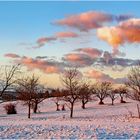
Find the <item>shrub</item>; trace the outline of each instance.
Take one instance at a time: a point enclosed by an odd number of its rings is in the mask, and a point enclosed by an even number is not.
[[[7,114],[17,114],[16,107],[16,105],[11,103],[7,104],[4,106],[4,107]]]

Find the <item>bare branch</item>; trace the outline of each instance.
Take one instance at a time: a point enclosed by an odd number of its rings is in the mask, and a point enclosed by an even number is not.
[[[18,78],[17,79],[17,75],[20,71],[20,66],[18,63],[17,65],[9,66],[7,66],[1,67],[0,72],[1,72],[0,76],[1,74],[0,81],[0,97],[2,97],[5,91],[9,89],[7,88],[10,88],[16,83]]]

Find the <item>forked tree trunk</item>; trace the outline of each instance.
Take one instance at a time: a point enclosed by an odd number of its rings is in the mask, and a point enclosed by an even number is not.
[[[122,103],[126,103],[126,101],[124,101],[122,95],[121,98],[120,102]]]
[[[86,104],[82,99],[82,109],[85,109],[85,104]]]
[[[104,104],[103,99],[100,99],[100,100],[99,104],[102,105]]]

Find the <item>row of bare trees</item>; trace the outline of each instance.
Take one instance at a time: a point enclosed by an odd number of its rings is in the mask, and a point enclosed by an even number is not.
[[[69,103],[70,112],[70,116],[72,119],[73,115],[73,111],[74,105],[77,100],[81,99],[82,103],[82,107],[83,109],[85,108],[85,104],[90,100],[93,100],[95,96],[96,97],[100,100],[99,104],[104,104],[103,100],[107,97],[109,96],[111,98],[112,104],[113,106],[115,98],[118,98],[118,94],[119,95],[121,99],[120,102],[125,104],[124,97],[132,98],[130,99],[136,100],[140,102],[140,65],[137,66],[133,67],[130,71],[128,75],[126,83],[125,82],[123,86],[116,87],[112,87],[114,86],[110,83],[108,82],[99,82],[93,85],[90,85],[86,83],[83,83],[82,79],[80,76],[80,74],[77,69],[70,69],[63,73],[62,80],[63,85],[65,88],[65,90],[63,92],[62,100]],[[138,105],[138,112],[140,110]],[[140,117],[140,114],[139,115]]]
[[[23,104],[28,106],[28,118],[30,118],[30,116],[31,108],[32,108],[34,113],[36,113],[38,108],[38,104],[42,102],[44,99],[48,98],[49,94],[48,92],[43,85],[40,85],[39,80],[39,78],[33,75],[31,76],[24,76],[26,77],[21,76],[21,68],[19,64],[18,65],[8,66],[1,66],[0,71],[0,97],[1,101],[8,100],[10,100],[12,96],[13,95],[6,95],[7,91],[9,91],[15,93],[16,93],[16,99],[21,100],[25,103]]]
[[[51,93],[55,94],[52,97],[56,99],[57,110],[59,107],[58,100],[63,100],[67,105],[70,109],[70,115],[71,119],[73,116],[73,112],[75,103],[80,100],[82,104],[82,108],[85,109],[85,106],[89,101],[94,100],[97,98],[99,99],[99,104],[104,104],[104,100],[106,97],[110,97],[113,105],[115,100],[118,96],[118,94],[121,98],[121,103],[125,103],[124,98],[126,96],[134,100],[136,100],[140,102],[140,65],[133,67],[130,71],[127,78],[128,79],[124,85],[119,87],[114,87],[111,83],[107,82],[98,82],[92,85],[88,82],[83,80],[80,73],[77,69],[73,68],[67,70],[62,74],[61,79],[63,86],[63,90],[59,91],[60,90],[55,90]],[[0,94],[1,100],[3,96],[5,92],[5,91],[13,87],[16,89],[17,97],[17,99],[24,101],[24,105],[28,105],[28,116],[30,119],[30,113],[32,108],[35,114],[36,113],[38,108],[38,104],[50,96],[49,92],[43,87],[45,86],[41,86],[39,82],[39,78],[34,76],[35,75],[20,78],[17,76],[20,72],[20,65],[16,65],[11,67],[6,66],[3,68],[1,68],[1,76],[0,83],[1,87]],[[138,105],[138,109],[139,111],[139,107]],[[140,113],[139,116],[140,118]]]
[[[124,99],[123,99],[126,94],[127,94],[127,90],[126,87],[122,86],[115,88],[113,86],[110,82],[98,82],[94,84],[90,84],[90,82],[84,81],[80,75],[79,71],[76,69],[69,69],[63,73],[63,74],[61,78],[63,85],[65,89],[61,91],[62,95],[62,97],[57,97],[69,104],[70,112],[70,118],[74,117],[73,116],[73,112],[74,106],[76,102],[77,101],[81,101],[82,105],[82,108],[85,109],[85,105],[90,101],[93,101],[99,99],[99,104],[104,104],[103,100],[107,97],[110,97],[112,102],[112,105],[114,105],[114,101],[120,94],[121,99],[121,103],[125,103]]]

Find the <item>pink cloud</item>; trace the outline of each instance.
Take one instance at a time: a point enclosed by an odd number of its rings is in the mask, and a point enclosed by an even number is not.
[[[45,73],[49,73],[47,74],[52,73],[59,73],[61,71],[61,67],[60,67],[55,63],[57,62],[50,62],[47,60],[35,59],[28,57],[23,57],[19,60],[17,60],[17,62],[22,64],[26,66],[27,68],[31,70],[34,69],[38,69]]]
[[[74,51],[76,51],[84,53],[88,55],[93,58],[96,58],[101,57],[101,56],[103,52],[102,50],[99,50],[95,48],[80,48],[76,50]]]
[[[86,72],[85,73],[87,77],[95,79],[97,81],[103,81],[101,82],[105,81],[113,83],[118,83],[116,84],[124,83],[126,79],[127,78],[113,78],[107,74],[104,73],[100,71],[93,69],[90,70]]]
[[[43,38],[39,38],[37,41],[37,43],[42,44],[47,43],[45,42],[49,42],[57,39],[54,37],[41,37]]]
[[[57,38],[55,37],[41,37],[43,38],[39,38],[36,43],[38,44],[32,48],[39,48],[45,45],[46,43],[57,40]]]
[[[82,31],[89,31],[87,30],[98,28],[102,26],[102,24],[112,20],[112,16],[108,14],[102,13],[101,12],[89,11],[90,12],[85,12],[80,14],[72,15],[69,16],[61,20],[56,21],[56,24],[61,25],[63,25],[76,28]]]
[[[73,61],[77,61],[81,60],[82,56],[83,55],[77,54],[68,54],[68,56],[67,54],[65,58],[68,60]]]
[[[58,32],[57,34],[56,32],[56,37],[59,38],[70,38],[73,37],[71,38],[78,37],[78,34],[77,34],[73,32]]]
[[[92,65],[91,64],[93,63],[93,59],[87,55],[85,54],[74,53],[70,53],[70,54],[65,55],[63,59],[63,60],[71,63],[76,64],[80,66]]]
[[[118,45],[123,43],[124,41],[121,36],[122,32],[121,34],[121,29],[116,27],[102,27],[101,29],[100,27],[97,31],[97,36],[101,39],[109,43],[113,48],[114,49],[118,49],[119,46]]]
[[[88,77],[96,79],[96,80],[107,81],[111,82],[112,80],[112,78],[108,75],[96,70],[92,69],[93,70],[88,70],[90,71],[86,72],[86,74]]]
[[[140,43],[140,34],[139,36],[140,32],[140,19],[137,19],[133,18],[135,19],[130,19],[124,22],[120,23],[120,29],[121,27],[124,32],[124,37],[126,40],[127,41],[130,43]]]
[[[31,47],[35,49],[43,47],[46,43],[51,43],[49,42],[55,41],[61,38],[73,38],[78,37],[78,34],[77,34],[73,32],[57,32],[59,33],[55,33],[57,34],[51,37],[43,37],[39,38],[36,42],[36,45],[33,47]]]
[[[100,39],[105,41],[112,46],[112,47],[114,51],[114,53],[118,53],[119,46],[124,44],[125,43],[131,43],[129,44],[136,43],[140,43],[140,19],[138,19],[132,18],[134,19],[130,19],[122,22],[117,26],[108,27],[104,27],[97,29],[97,35]]]
[[[58,73],[62,71],[63,71],[64,65],[63,63],[51,60],[46,60],[35,58],[28,57],[24,56],[22,57],[16,54],[9,53],[4,55],[5,57],[9,57],[13,59],[14,57],[14,62],[20,64],[21,64],[27,67],[29,70],[38,69],[45,73],[49,74],[52,73]]]
[[[16,54],[12,53],[8,53],[4,55],[5,57],[14,58],[19,58],[20,56]]]

